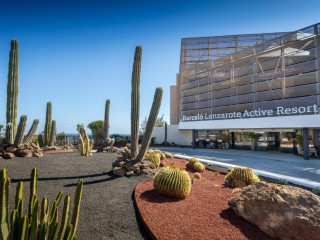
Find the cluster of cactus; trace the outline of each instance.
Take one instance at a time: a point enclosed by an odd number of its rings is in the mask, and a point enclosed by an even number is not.
[[[174,166],[166,166],[164,167],[163,167],[158,171],[154,177],[153,182],[153,186],[156,192],[164,196],[176,198],[185,198],[190,193],[191,189],[191,180],[187,172],[184,170],[178,167]]]
[[[72,219],[69,224],[70,203],[71,199],[69,195],[65,197],[64,201],[63,212],[61,223],[58,219],[58,207],[62,197],[63,191],[60,192],[57,197],[52,203],[50,210],[48,200],[46,197],[42,200],[41,205],[37,195],[37,169],[33,168],[31,175],[28,215],[24,215],[24,195],[23,197],[24,186],[24,182],[19,182],[16,189],[15,208],[10,214],[11,218],[9,222],[9,211],[8,207],[9,203],[9,185],[10,181],[7,175],[6,169],[0,169],[0,190],[1,200],[0,198],[1,208],[0,214],[1,220],[1,224],[0,239],[7,240],[11,239],[14,240],[20,239],[37,240],[65,240],[77,240],[76,232],[78,224],[83,185],[83,181],[79,179],[75,195]]]
[[[244,187],[251,184],[254,184],[260,181],[257,175],[253,172],[251,168],[239,167],[235,167],[226,175],[225,180],[231,184],[235,187]]]
[[[188,163],[187,166],[188,168],[193,169],[197,172],[203,172],[205,170],[205,166],[196,158],[191,158]]]
[[[147,150],[145,155],[144,158],[150,161],[155,164],[156,168],[157,167],[160,165],[160,161],[165,159],[166,158],[171,158],[173,157],[171,153],[166,152],[164,153],[160,151],[162,150]],[[166,164],[162,164],[163,167]]]
[[[15,39],[11,39],[11,46],[9,56],[9,68],[8,72],[7,93],[6,123],[6,142],[9,144],[16,144],[29,143],[31,142],[36,131],[39,123],[39,119],[35,119],[31,127],[26,136],[24,136],[26,127],[27,117],[26,115],[22,115],[19,124],[17,128],[18,97],[19,87],[19,56],[18,41]]]
[[[46,113],[46,118],[44,132],[43,142],[44,146],[53,146],[55,142],[56,138],[56,131],[57,133],[56,125],[56,121],[54,120],[52,120],[52,104],[51,102],[47,102]]]
[[[126,148],[125,146],[121,152],[122,156],[125,158],[130,158],[131,154],[130,147],[129,149],[126,145]]]
[[[89,156],[91,155],[90,151],[92,150],[93,145],[93,141],[89,139],[89,138],[85,129],[83,127],[82,129],[82,135],[79,131],[78,138],[79,136],[79,140],[80,152],[82,156]]]
[[[161,87],[158,87],[155,92],[153,101],[149,116],[144,134],[140,149],[138,141],[139,139],[139,129],[140,95],[140,78],[141,68],[142,50],[142,46],[137,46],[135,50],[134,60],[132,74],[132,82],[131,103],[131,158],[136,160],[141,163],[149,146],[152,135],[156,122],[161,103],[163,91]]]

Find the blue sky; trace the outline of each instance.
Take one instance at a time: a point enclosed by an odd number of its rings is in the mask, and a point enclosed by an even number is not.
[[[169,122],[170,112],[170,85],[175,84],[175,75],[179,70],[180,44],[182,37],[191,37],[285,31],[293,31],[315,23],[320,22],[320,0],[301,1],[297,0],[241,1],[191,1],[187,0],[181,1],[96,1],[28,1],[22,2],[1,0],[0,6],[0,124],[5,125],[6,97],[6,90],[10,42],[11,38],[18,38],[20,47],[20,83],[18,115],[28,114],[28,128],[35,117],[40,119],[39,131],[43,131],[44,125],[46,101],[53,102],[53,117],[57,122],[58,131],[75,132],[75,126],[78,122],[86,125],[92,121],[103,119],[105,102],[107,98],[111,99],[110,133],[130,133],[130,103],[132,63],[135,46],[139,45],[143,46],[143,54],[141,78],[141,104],[140,121],[149,113],[156,86],[160,86],[165,90],[160,111]]]

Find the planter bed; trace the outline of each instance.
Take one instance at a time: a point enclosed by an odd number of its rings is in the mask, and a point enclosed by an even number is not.
[[[138,184],[135,191],[135,200],[141,217],[152,238],[161,239],[251,239],[272,239],[265,234],[257,227],[237,216],[227,203],[227,198],[230,196],[233,189],[225,186],[224,181],[225,174],[213,177],[213,171],[206,170],[201,174],[202,180],[196,179],[192,186],[190,195],[185,199],[181,200],[160,196],[154,191],[152,178]],[[177,159],[166,159],[165,162],[169,165],[174,161],[174,165],[185,166],[188,161]],[[193,171],[188,170],[190,177],[193,175]]]

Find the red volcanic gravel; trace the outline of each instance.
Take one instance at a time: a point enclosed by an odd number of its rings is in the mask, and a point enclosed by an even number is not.
[[[211,239],[228,239],[232,240],[245,239],[257,240],[264,239],[273,239],[262,232],[259,228],[236,215],[232,209],[228,206],[227,201],[233,189],[224,186],[224,175],[216,176],[213,180],[212,171],[205,170],[205,172],[201,173],[202,179],[200,180],[196,179],[191,189],[191,193],[184,200],[179,200],[161,196],[157,194],[153,188],[153,183],[152,179],[141,182],[136,188],[135,193],[135,199],[141,216],[145,224],[155,238],[161,240],[168,239]],[[181,166],[186,166],[187,161],[179,159],[165,159],[167,165],[173,164]],[[194,172],[187,169],[191,178]]]

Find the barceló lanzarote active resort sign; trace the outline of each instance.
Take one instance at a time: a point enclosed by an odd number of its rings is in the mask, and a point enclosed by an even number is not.
[[[215,113],[217,114],[200,114],[189,116],[182,116],[181,120],[182,122],[191,121],[204,121],[208,120],[231,119],[244,118],[267,117],[282,116],[297,115],[314,114],[318,114],[318,108],[316,104],[309,106],[294,107],[288,108],[287,108],[279,106],[280,107],[276,107],[275,111],[272,109],[259,109],[250,111],[246,110],[243,112]]]

